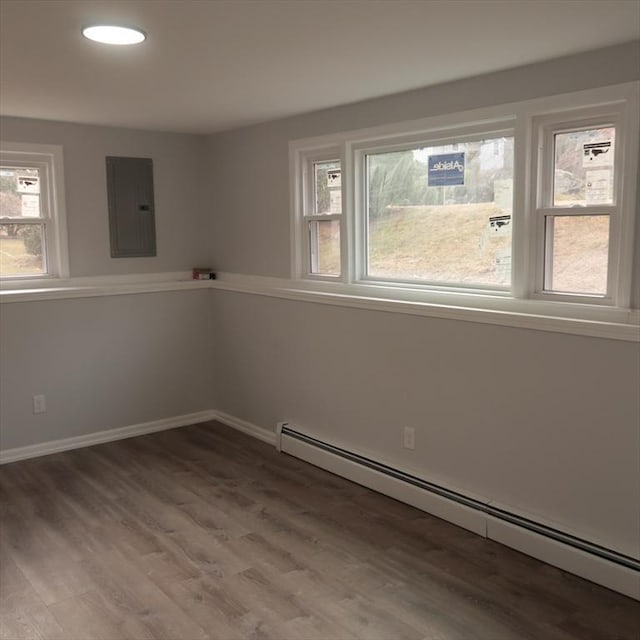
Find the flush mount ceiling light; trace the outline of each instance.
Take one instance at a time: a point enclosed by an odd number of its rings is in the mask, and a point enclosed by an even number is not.
[[[83,28],[82,33],[85,37],[91,40],[102,43],[116,45],[128,45],[141,43],[146,39],[146,35],[142,30],[135,28],[111,25],[94,25]]]

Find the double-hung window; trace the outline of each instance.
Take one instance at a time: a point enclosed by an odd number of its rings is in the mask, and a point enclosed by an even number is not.
[[[305,276],[313,278],[317,277],[331,279],[339,278],[343,271],[342,267],[343,209],[342,162],[339,148],[328,148],[304,156],[302,162],[302,185],[300,195],[303,216],[300,232],[307,238],[303,244],[303,259]]]
[[[603,320],[603,308],[617,309],[619,319],[630,306],[638,149],[638,82],[593,90],[292,142],[290,146],[292,173],[292,277],[300,283],[314,279],[313,288],[339,293],[543,315]]]
[[[64,185],[61,147],[56,146],[9,143],[1,142],[0,147],[0,276],[5,282],[68,276],[68,267],[64,199]]]
[[[537,189],[533,196],[536,221],[537,254],[535,292],[537,297],[555,297],[560,299],[614,304],[625,299],[626,280],[625,275],[626,265],[623,234],[626,222],[631,223],[631,210],[625,221],[623,213],[625,181],[633,180],[634,176],[625,174],[623,125],[621,109],[606,107],[551,115],[536,120],[534,134],[537,138]]]

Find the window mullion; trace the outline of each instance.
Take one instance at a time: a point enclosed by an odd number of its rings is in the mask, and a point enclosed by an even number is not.
[[[348,145],[342,144],[340,156],[342,171],[342,214],[340,230],[341,238],[340,250],[341,254],[341,278],[343,282],[350,283],[353,278],[351,241],[353,233],[353,227],[351,223],[354,214],[352,198],[353,170]]]
[[[535,189],[536,183],[530,179],[531,173],[530,168],[532,161],[535,167],[536,159],[529,157],[529,150],[531,146],[532,133],[530,123],[526,117],[521,117],[516,120],[514,131],[514,188],[512,236],[512,295],[516,298],[528,298],[535,289],[535,195]]]
[[[620,162],[625,168],[625,173],[619,172],[617,187],[620,198],[618,205],[620,209],[619,215],[612,226],[612,236],[618,244],[618,260],[617,267],[618,277],[615,289],[617,296],[617,305],[627,307],[631,306],[631,298],[634,256],[634,240],[640,237],[635,228],[635,224],[640,224],[637,215],[631,215],[631,212],[635,213],[638,207],[638,166],[639,159],[638,152],[638,141],[640,137],[640,122],[638,118],[638,98],[635,102],[625,104],[623,112],[620,117],[621,127],[624,127],[625,133],[616,151]],[[623,180],[624,175],[628,176],[628,180]],[[626,210],[630,215],[623,215]],[[637,252],[640,248],[635,246]]]
[[[366,275],[366,250],[367,242],[366,231],[367,199],[366,160],[363,150],[352,150],[353,162],[353,214],[352,218],[353,236],[352,243],[353,253],[351,260],[353,281],[356,282],[364,279]]]

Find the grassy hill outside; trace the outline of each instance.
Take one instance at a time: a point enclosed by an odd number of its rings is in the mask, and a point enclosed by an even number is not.
[[[446,284],[476,285],[509,287],[511,235],[495,237],[490,229],[489,217],[502,215],[503,211],[492,203],[431,206],[390,206],[384,216],[369,225],[369,275],[374,278],[432,282]],[[554,260],[553,289],[567,292],[606,293],[609,223],[608,216],[556,217],[554,225]],[[0,241],[0,274],[13,275],[43,273],[42,257],[29,254],[22,238],[1,236]],[[323,272],[340,272],[338,225],[326,224],[319,227],[319,254]]]
[[[432,282],[433,283],[508,287],[510,283],[510,257],[511,235],[500,236],[493,233],[489,225],[489,217],[503,215],[504,211],[492,203],[485,203],[430,206],[401,206],[389,207],[383,216],[369,226],[369,275],[374,278]],[[609,225],[608,216],[556,217],[554,231],[554,261],[553,290],[567,292],[606,293],[606,284]],[[323,269],[339,271],[339,256],[337,239],[328,226],[319,233],[319,252],[322,257]]]
[[[415,280],[453,284],[472,284],[508,286],[510,278],[510,230],[507,236],[493,237],[489,225],[489,217],[502,215],[503,211],[491,203],[482,204],[392,207],[381,219],[370,224],[370,235],[369,274],[373,277]]]
[[[43,261],[42,256],[34,256],[27,252],[23,239],[19,237],[14,237],[0,236],[0,272],[1,276],[43,274]]]

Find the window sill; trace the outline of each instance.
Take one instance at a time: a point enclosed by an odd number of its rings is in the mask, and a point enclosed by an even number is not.
[[[14,303],[174,291],[213,289],[352,308],[461,321],[620,340],[630,342],[640,342],[640,310],[633,310],[572,303],[514,299],[499,293],[480,294],[448,292],[429,292],[407,288],[400,289],[384,285],[331,283],[307,280],[302,281],[219,272],[216,280],[192,280],[190,272],[179,272],[117,276],[4,282],[0,283],[0,303]]]
[[[307,280],[301,281],[224,273],[218,273],[217,280],[208,282],[211,288],[330,305],[487,324],[605,338],[640,343],[640,310],[624,309],[582,304],[515,299],[498,294],[475,294],[448,292],[433,292],[365,284],[330,283]]]
[[[0,282],[0,303],[11,303],[120,295],[208,288],[209,281],[192,280],[190,271],[151,274],[138,274],[122,276],[107,276],[60,279],[49,278],[45,279],[36,279],[8,280]]]

